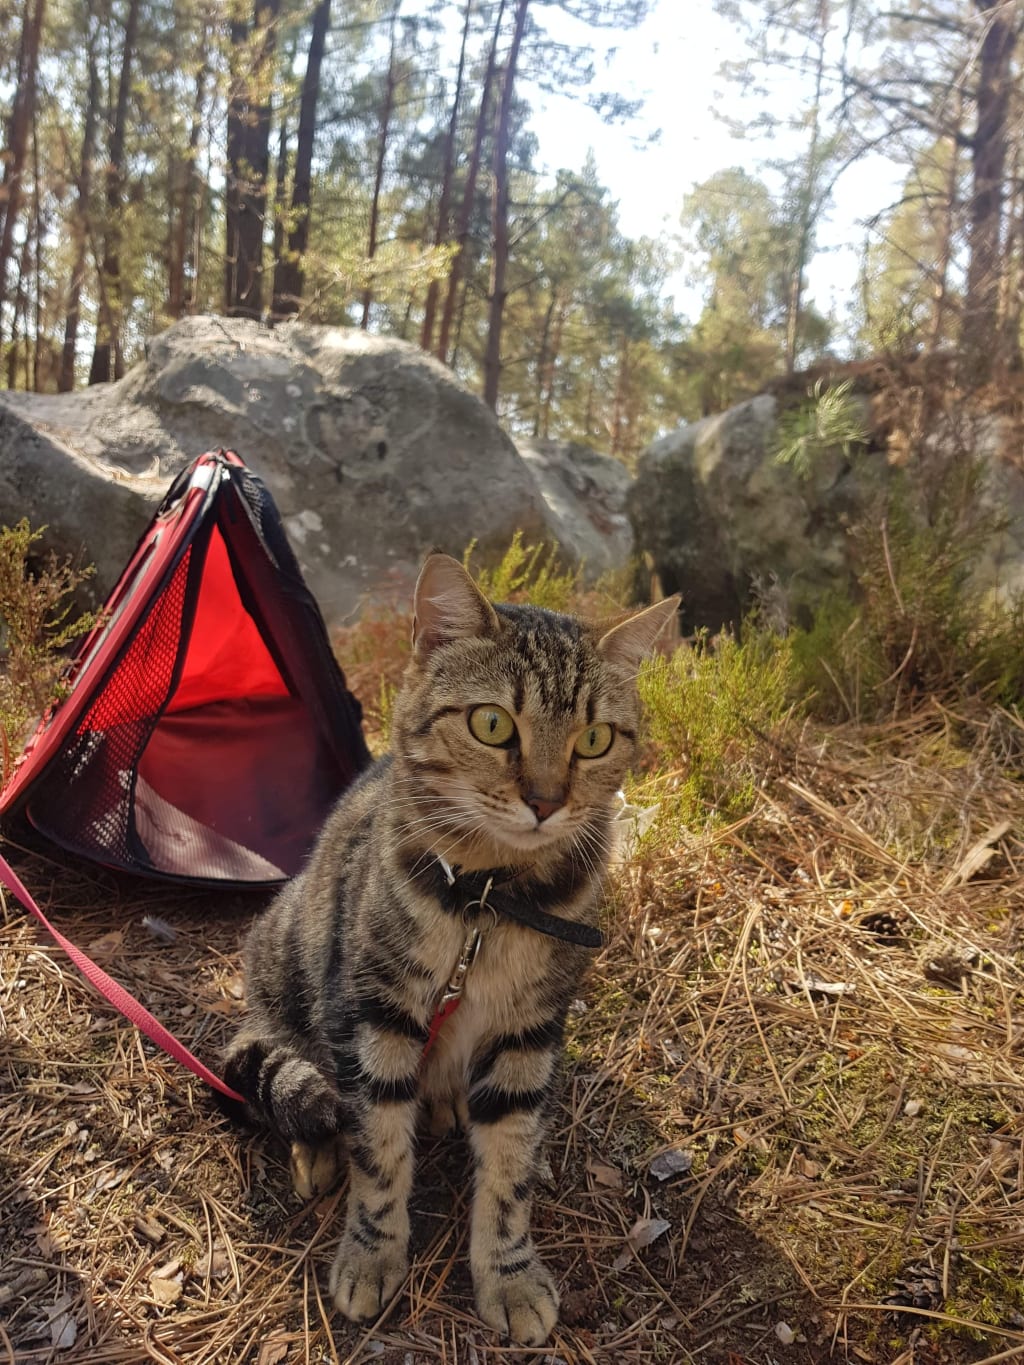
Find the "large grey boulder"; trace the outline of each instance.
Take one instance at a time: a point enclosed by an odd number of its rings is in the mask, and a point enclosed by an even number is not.
[[[605,574],[627,568],[633,553],[633,532],[625,503],[633,478],[622,462],[580,443],[548,439],[520,440],[516,445],[534,477],[544,500],[548,536],[559,544],[565,555],[582,563],[585,580],[592,583]]]
[[[94,564],[95,576],[84,584],[80,594],[81,604],[93,606],[104,599],[123,568],[130,553],[170,481],[126,472],[121,466],[82,454],[73,444],[63,420],[70,407],[54,399],[10,393],[0,394],[0,525],[13,525],[25,517],[34,528],[46,526],[41,548],[83,565]],[[84,406],[93,406],[87,397]]]
[[[6,394],[0,400],[0,523],[24,517],[50,526],[49,544],[96,562],[95,594],[105,597],[174,474],[199,453],[220,446],[234,448],[267,483],[280,509],[297,556],[330,625],[350,617],[366,598],[406,591],[423,555],[434,546],[458,555],[474,537],[484,558],[505,548],[517,528],[535,539],[547,533],[546,506],[531,472],[486,406],[461,386],[448,370],[412,345],[355,331],[291,323],[272,330],[248,321],[200,317],[181,321],[149,343],[146,359],[115,384],[61,396]]]
[[[684,427],[653,443],[641,456],[636,479],[628,499],[639,551],[658,578],[664,592],[682,592],[684,625],[714,630],[738,621],[750,605],[754,590],[781,583],[790,607],[813,602],[827,589],[847,585],[850,570],[846,528],[855,522],[873,495],[877,476],[884,479],[884,461],[862,462],[855,469],[839,451],[817,460],[805,478],[774,459],[777,442],[777,402],[767,393]]]
[[[1021,457],[1019,418],[1001,413],[965,413],[961,411],[940,426],[929,442],[938,461],[963,459],[965,451],[970,451],[979,464],[981,473],[976,512],[994,528],[984,541],[974,566],[972,581],[982,597],[1003,602],[1024,601],[1024,461]]]
[[[685,427],[653,443],[640,457],[637,476],[627,498],[639,552],[665,592],[681,592],[683,627],[715,629],[738,622],[756,598],[776,609],[778,623],[803,617],[831,589],[850,591],[857,569],[857,544],[848,532],[856,527],[877,531],[885,514],[888,494],[898,485],[900,498],[922,518],[933,500],[946,498],[966,460],[976,460],[981,478],[964,511],[969,520],[1002,526],[987,536],[974,566],[973,583],[983,596],[1010,597],[1024,592],[1024,471],[1016,451],[1017,435],[1010,418],[953,407],[928,411],[928,427],[917,435],[911,460],[905,434],[865,404],[866,425],[873,429],[867,447],[850,460],[838,449],[818,454],[803,475],[778,462],[777,398],[767,393]]]

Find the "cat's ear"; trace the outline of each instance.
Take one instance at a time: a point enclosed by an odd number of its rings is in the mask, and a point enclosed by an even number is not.
[[[498,632],[498,619],[491,605],[477,587],[470,576],[458,561],[445,554],[434,553],[427,558],[420,572],[414,595],[413,647],[416,657],[422,660],[439,646],[458,639],[492,635]]]
[[[653,647],[659,635],[676,616],[680,603],[680,598],[678,594],[663,600],[631,616],[609,629],[598,641],[598,650],[607,662],[634,670]]]

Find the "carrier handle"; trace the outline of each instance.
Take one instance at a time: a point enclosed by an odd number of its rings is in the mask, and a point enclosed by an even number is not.
[[[220,447],[215,450],[206,452],[189,463],[179,472],[156,509],[154,519],[167,520],[181,513],[186,495],[195,487],[207,492],[220,472],[231,466],[244,467],[244,463],[234,451]]]
[[[245,1099],[210,1070],[178,1039],[165,1028],[140,1002],[51,924],[6,860],[0,854],[0,881],[12,891],[24,907],[37,919],[64,950],[78,969],[102,996],[163,1051],[194,1073],[197,1077],[230,1100],[245,1104]]]

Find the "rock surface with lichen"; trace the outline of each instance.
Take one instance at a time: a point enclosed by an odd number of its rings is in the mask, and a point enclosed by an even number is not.
[[[331,625],[350,617],[368,597],[405,594],[422,558],[434,546],[459,556],[474,536],[483,556],[503,550],[517,528],[533,539],[552,536],[544,499],[530,470],[491,412],[441,365],[412,345],[351,330],[292,323],[272,329],[250,321],[198,317],[183,320],[149,342],[145,358],[117,383],[59,396],[8,393],[0,403],[0,521],[7,523],[26,515],[34,525],[47,524],[47,545],[96,563],[93,590],[100,599],[108,592],[174,475],[197,455],[218,446],[233,448],[269,486],[310,586]]]

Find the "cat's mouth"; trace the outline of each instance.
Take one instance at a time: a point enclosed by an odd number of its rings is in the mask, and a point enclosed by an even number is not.
[[[575,822],[568,808],[563,807],[545,819],[540,819],[524,802],[521,815],[518,810],[509,812],[506,819],[496,822],[492,832],[497,839],[520,851],[534,851],[561,841],[570,836]]]
[[[579,822],[579,813],[567,803],[543,818],[524,799],[515,799],[511,793],[481,792],[462,783],[438,783],[438,795],[448,813],[437,816],[435,830],[444,829],[454,838],[478,840],[517,854],[536,853],[572,838]]]

